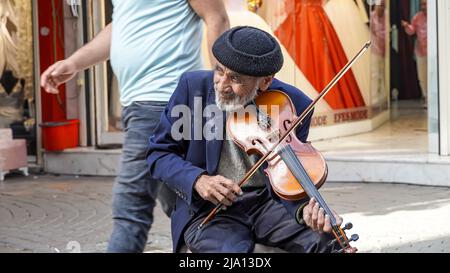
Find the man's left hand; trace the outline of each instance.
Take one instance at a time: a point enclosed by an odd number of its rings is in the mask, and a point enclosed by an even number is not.
[[[322,209],[313,197],[307,206],[303,210],[303,218],[307,226],[308,226],[315,231],[331,233],[332,229],[330,218],[328,215],[325,215],[323,208]],[[343,220],[337,213],[333,211],[334,216],[337,222],[337,226],[341,226]]]

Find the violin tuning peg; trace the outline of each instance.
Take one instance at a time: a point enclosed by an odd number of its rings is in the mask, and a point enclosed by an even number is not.
[[[355,234],[353,234],[350,239],[349,241],[351,241],[355,242],[359,240],[359,235]]]
[[[348,223],[344,226],[343,230],[346,231],[344,230],[349,230],[353,228],[353,224],[352,223]]]

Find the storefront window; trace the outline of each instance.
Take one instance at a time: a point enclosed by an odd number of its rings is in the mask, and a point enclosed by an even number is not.
[[[315,98],[341,70],[360,50],[369,40],[373,41],[372,49],[362,56],[328,94],[316,107],[312,126],[326,128],[331,126],[366,121],[374,118],[388,110],[389,92],[389,83],[386,79],[387,64],[389,59],[388,51],[389,41],[389,28],[388,7],[384,6],[384,1],[376,1],[372,4],[362,0],[355,1],[351,0],[286,0],[282,1],[238,0],[228,0],[227,7],[231,11],[230,16],[233,25],[241,24],[249,24],[266,29],[274,34],[282,44],[285,58],[285,66],[277,77],[298,87],[311,98]],[[241,23],[235,14],[242,6],[260,16],[261,20],[252,19],[244,15]],[[359,130],[346,132],[340,131],[337,136],[341,133],[346,134],[355,133]],[[385,115],[386,121],[389,115]]]
[[[96,65],[93,70],[94,84],[93,88],[95,93],[96,117],[95,121],[96,127],[96,146],[104,148],[119,147],[123,141],[123,136],[121,118],[121,114],[122,108],[120,100],[120,92],[117,79],[113,72],[110,62],[108,62]],[[92,39],[109,24],[112,22],[113,5],[111,0],[100,1],[94,0],[88,0],[88,5],[87,18],[88,26],[93,29],[88,38]]]
[[[422,105],[426,106],[426,81],[418,79],[420,75],[426,75],[420,65],[425,63],[414,55],[414,41],[419,40],[406,33],[402,25],[402,20],[412,22],[413,17],[420,9],[420,1],[358,0],[284,0],[280,1],[248,0],[224,0],[232,25],[251,25],[272,33],[280,41],[285,59],[285,65],[276,78],[298,87],[311,98],[316,98],[333,78],[364,45],[368,41],[372,42],[371,48],[354,63],[353,67],[315,108],[312,126],[321,130],[319,135],[312,132],[313,139],[343,136],[372,131],[390,119],[389,109],[399,100],[422,100]],[[100,137],[99,143],[119,143],[120,138],[112,137],[122,131],[120,116],[121,111],[119,86],[109,63],[97,75],[102,78],[102,87],[97,87],[96,94],[101,93],[97,116],[101,125],[99,132],[105,133],[105,138]],[[93,15],[101,14],[102,25],[98,30],[111,22],[112,10],[111,0],[98,2],[93,1]]]
[[[36,133],[35,104],[33,82],[33,55],[32,32],[32,3],[28,0],[2,0],[0,3],[0,128],[11,128],[14,138],[21,138],[27,140],[27,148],[29,155],[36,155]]]

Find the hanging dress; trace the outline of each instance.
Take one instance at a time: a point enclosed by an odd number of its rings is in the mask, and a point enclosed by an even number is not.
[[[322,5],[322,0],[286,0],[294,3],[293,8],[287,11],[287,16],[285,20],[278,28],[275,33],[281,42],[287,49],[289,53],[295,60],[297,65],[316,90],[323,90],[326,86],[345,65],[348,61],[345,52],[337,35]],[[325,98],[326,102],[335,110],[362,107],[366,105],[352,71],[348,71],[346,75],[341,79]]]
[[[366,42],[370,40],[370,33],[368,25],[364,22],[359,9],[354,0],[330,0],[325,4],[324,8],[337,34],[348,59],[353,58],[359,51]],[[369,51],[360,57],[357,62],[353,65],[352,70],[366,105],[370,104],[370,52],[370,48]]]
[[[281,7],[282,1],[278,2],[274,1],[263,1],[263,4],[260,10],[262,16],[253,12],[250,12],[246,7],[246,0],[227,0],[225,2],[230,21],[230,27],[245,25],[255,27],[265,31],[275,36],[273,30],[283,21],[278,19],[280,16],[274,14],[276,13],[285,11],[284,4],[282,10]],[[283,68],[274,76],[278,79],[286,83],[294,86],[298,88],[309,97],[313,99],[317,96],[317,91],[311,84],[305,76],[299,69],[291,55],[281,43],[281,47],[284,58],[284,63]],[[322,99],[315,107],[315,113],[326,113],[332,111],[329,105]],[[206,35],[204,35],[202,44],[203,56],[207,59],[208,52]],[[281,15],[283,19],[286,16]]]

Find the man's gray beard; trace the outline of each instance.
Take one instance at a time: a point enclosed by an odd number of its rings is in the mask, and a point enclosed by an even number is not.
[[[256,98],[258,92],[258,88],[255,88],[255,90],[243,98],[242,98],[235,94],[235,98],[230,102],[224,102],[220,99],[220,95],[218,90],[217,90],[216,86],[214,86],[215,94],[215,98],[216,104],[219,108],[220,110],[228,112],[233,112],[245,107],[247,104]]]

